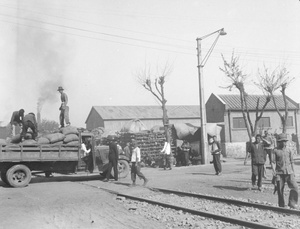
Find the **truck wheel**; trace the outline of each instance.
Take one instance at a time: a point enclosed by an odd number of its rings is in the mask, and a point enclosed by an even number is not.
[[[129,171],[129,165],[127,161],[125,160],[119,160],[118,162],[118,166],[119,178],[124,178],[128,175]]]
[[[9,185],[6,175],[6,172],[8,172],[4,170],[2,171],[1,172],[1,179],[5,184]]]
[[[27,166],[20,164],[12,166],[7,172],[6,175],[8,183],[10,186],[18,188],[27,186],[29,183],[31,179],[31,173],[30,169]]]

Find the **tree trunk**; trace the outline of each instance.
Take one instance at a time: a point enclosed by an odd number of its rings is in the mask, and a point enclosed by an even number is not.
[[[245,124],[247,131],[250,142],[251,140],[251,133],[249,125],[247,119],[245,109],[245,95],[244,95],[245,93],[243,89],[244,88],[238,88],[240,92],[240,96],[241,104],[242,113]]]
[[[167,113],[166,104],[166,102],[164,102],[162,103],[163,117],[163,123],[164,129],[166,140],[166,141],[170,143],[169,125],[169,121]]]

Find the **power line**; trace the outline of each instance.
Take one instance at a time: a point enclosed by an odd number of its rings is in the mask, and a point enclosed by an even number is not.
[[[108,34],[102,33],[102,35],[112,36],[121,38],[126,39],[132,39],[137,41],[151,43],[155,43],[161,45],[173,46],[173,47],[186,49],[191,50],[195,48],[190,47],[174,45],[167,43],[158,42],[134,38],[121,36],[113,34]],[[294,53],[296,52],[277,51],[273,54],[265,54],[267,53],[261,54],[255,53],[247,51],[246,52],[245,56],[253,56],[258,57],[260,56],[266,58],[270,58],[277,59],[278,53],[279,52],[287,53],[290,55],[292,55],[288,53]],[[72,29],[81,30],[86,32],[97,33],[101,34],[101,32],[94,31],[73,27],[69,27],[62,25],[51,23],[25,18],[20,18],[26,20],[31,20],[40,23],[44,23],[49,24],[55,26],[59,26],[68,28]],[[96,24],[97,23],[91,23],[84,21],[77,20],[65,18],[66,17],[61,17],[53,16],[48,14],[49,16],[54,17],[61,18],[67,20],[76,21],[86,23],[88,24],[101,26],[109,28],[113,28],[123,30],[119,28]],[[294,59],[299,57],[297,56],[295,57],[289,57],[289,59]],[[37,13],[36,11],[27,10],[25,11]],[[125,31],[129,31],[137,33],[141,32],[138,32],[130,30],[124,30]],[[272,50],[262,49],[255,49],[258,50],[266,50],[269,52]],[[155,36],[156,35],[146,33],[146,34],[151,36]],[[186,42],[188,42],[189,41],[179,39],[179,40]],[[6,7],[16,9],[16,8],[11,7],[7,6],[3,6]],[[164,37],[163,38],[172,39],[174,38]],[[11,15],[3,15],[6,16],[12,17]],[[276,57],[271,56],[276,54]],[[178,40],[178,39],[174,39],[174,40]],[[222,45],[218,45],[221,46],[222,48]],[[38,13],[38,14],[42,14],[40,13]],[[143,33],[141,33],[141,34],[145,34]],[[160,37],[162,36],[157,36]],[[238,48],[240,47],[235,47]]]
[[[99,26],[107,28],[120,30],[123,31],[135,33],[140,34],[147,35],[155,37],[158,37],[166,39],[174,40],[184,42],[189,42],[190,44],[190,41],[182,39],[179,39],[172,37],[163,36],[155,34],[130,30],[117,27],[109,26],[101,24],[89,22],[88,21],[80,20],[64,17],[54,15],[43,13],[38,12],[26,9],[22,9],[0,4],[0,6],[12,9],[25,11],[41,15],[45,16],[45,15],[50,17],[62,19],[70,21],[79,22],[91,25]]]
[[[141,39],[124,36],[107,33],[89,30],[87,29],[79,28],[70,26],[62,25],[54,23],[46,22],[38,20],[25,18],[21,17],[16,17],[11,15],[3,14],[0,13],[0,15],[7,17],[11,17],[16,19],[20,19],[29,21],[41,23],[54,26],[61,27],[63,28],[77,30],[85,32],[94,33],[107,36],[124,39],[137,41],[142,42],[155,44],[174,47],[179,48],[190,50],[191,49],[184,46],[173,45],[168,43],[158,42]]]
[[[56,16],[50,14],[42,13],[22,8],[17,8],[10,6],[4,5],[0,5],[1,6],[12,9],[25,11],[33,13],[42,15],[46,15],[50,17],[58,18],[71,21],[79,22],[92,25],[100,26],[102,27],[115,29],[130,32],[140,34],[147,35],[155,37],[158,37],[166,39],[174,40],[182,42],[189,42],[190,44],[190,41],[182,39],[178,39],[173,37],[162,36],[156,35],[149,33],[140,32],[132,30],[123,29],[121,28],[104,25],[80,20],[72,19],[64,17]],[[254,50],[272,52],[274,53],[274,55],[278,55],[279,52],[283,53],[287,53],[290,55],[298,54],[298,52],[289,51],[281,50],[277,50],[275,51],[267,49],[256,49]],[[235,49],[246,49],[245,47],[235,47]],[[273,55],[273,54],[269,54],[263,53],[265,54],[261,54],[265,56],[269,55]],[[251,55],[251,53],[247,50],[247,54]],[[190,47],[185,47],[188,49],[193,49]],[[260,54],[254,53],[252,54],[254,55],[258,55]],[[217,46],[224,47],[224,45],[223,45],[219,45]],[[57,9],[59,8],[55,8],[53,9]],[[68,9],[70,8],[69,6]]]
[[[81,35],[73,33],[59,31],[40,27],[23,24],[2,20],[0,20],[1,21],[7,23],[14,24],[18,26],[24,26],[36,29],[46,30],[48,31],[60,33],[79,37],[92,39],[115,43],[132,46],[137,47],[152,49],[157,50],[170,52],[182,54],[189,55],[195,55],[190,53],[177,51],[165,49],[157,48],[146,46],[133,44],[122,42],[115,41],[111,40],[103,39],[89,36]]]
[[[133,44],[122,42],[115,41],[97,38],[88,36],[80,35],[72,33],[68,33],[55,30],[51,30],[40,27],[26,25],[24,24],[8,22],[9,21],[3,21],[5,22],[24,26],[52,31],[76,36],[99,40],[116,43],[133,46],[163,51],[188,55],[195,55],[195,54],[184,52],[159,48],[155,48],[147,46]],[[66,26],[53,23],[45,23],[51,25],[60,27],[73,29],[86,32],[98,33],[102,34],[102,33],[85,29],[84,29],[73,27]],[[247,52],[246,54],[243,54],[243,56],[249,57],[253,56],[253,58],[258,58],[256,57],[260,56],[255,53],[251,53]],[[269,57],[264,54],[263,53],[261,58],[278,59],[276,55],[276,57],[269,56],[271,57]],[[35,22],[44,23],[43,21],[35,20],[26,18],[25,20],[30,20]],[[16,17],[9,15],[5,15],[1,14],[4,16],[13,17],[11,18],[18,19],[18,17]],[[119,38],[123,38],[123,36],[117,36],[111,35],[114,37]],[[135,41],[139,39],[130,39],[129,37],[129,40]],[[156,44],[158,43],[149,41],[149,43]],[[244,59],[246,60],[253,61],[250,59]],[[158,44],[162,45],[162,42]],[[179,47],[175,45],[174,45],[174,47]],[[227,51],[226,51],[222,53],[227,53]],[[212,55],[216,57],[216,54]],[[272,62],[274,63],[278,63],[278,61],[276,62]],[[271,61],[267,61],[265,62],[269,62]],[[19,18],[22,19],[24,18]],[[171,46],[173,45],[168,45]]]

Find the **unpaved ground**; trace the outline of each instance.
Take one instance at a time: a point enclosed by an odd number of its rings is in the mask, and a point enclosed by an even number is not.
[[[53,182],[49,183],[36,183],[22,189],[0,188],[0,228],[6,229],[13,228],[38,229],[59,228],[63,229],[70,228],[121,228],[142,228],[146,223],[148,228],[157,228],[157,223],[149,221],[140,216],[133,216],[123,205],[116,201],[114,196],[106,192],[75,182]]]
[[[116,200],[116,195],[103,191],[102,189],[112,189],[118,192],[140,195],[146,195],[149,190],[140,186],[133,188],[129,187],[130,181],[129,176],[117,182],[113,182],[105,183],[99,180],[99,176],[82,174],[70,176],[55,174],[54,178],[35,177],[29,186],[21,189],[7,188],[0,180],[0,228],[6,229],[15,228],[114,228],[166,228],[165,222],[148,218],[134,211],[129,210],[127,206],[121,201]],[[214,176],[213,165],[183,167],[173,168],[173,170],[168,170],[148,168],[143,168],[142,171],[150,180],[149,187],[159,187],[220,196],[230,196],[235,198],[244,200],[251,199],[260,203],[269,202],[267,203],[277,204],[277,196],[273,194],[273,187],[270,182],[271,173],[268,169],[269,180],[264,180],[264,191],[252,190],[250,181],[251,171],[250,165],[244,166],[242,160],[228,159],[226,163],[223,163],[223,176]],[[299,183],[300,163],[296,162],[296,178]],[[142,184],[142,180],[137,182]]]

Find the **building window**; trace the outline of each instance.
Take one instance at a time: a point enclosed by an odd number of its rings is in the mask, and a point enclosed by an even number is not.
[[[270,122],[270,117],[261,117],[259,121],[258,122],[258,127],[261,128],[266,128],[271,127]]]
[[[243,117],[233,117],[233,128],[246,128],[245,122]]]
[[[293,127],[294,126],[293,123],[293,116],[288,116],[286,122],[286,127]]]

